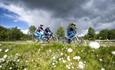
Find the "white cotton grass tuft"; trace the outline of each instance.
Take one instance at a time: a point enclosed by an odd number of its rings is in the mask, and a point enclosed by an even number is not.
[[[89,44],[89,47],[96,49],[100,48],[100,44],[99,43],[95,41],[91,41]]]
[[[115,55],[115,51],[110,52],[114,55]]]
[[[80,56],[76,56],[72,58],[75,60],[80,60],[82,58]]]
[[[67,52],[71,53],[72,51],[73,53],[73,49],[69,48],[68,47]]]
[[[85,67],[85,65],[81,60],[78,64],[79,69],[84,69]]]

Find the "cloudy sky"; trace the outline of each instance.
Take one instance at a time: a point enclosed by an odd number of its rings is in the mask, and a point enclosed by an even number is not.
[[[35,25],[36,27],[42,24],[46,27],[48,26],[49,27],[53,30],[56,30],[59,26],[63,26],[65,27],[71,22],[75,22],[77,25],[79,29],[78,28],[79,33],[84,34],[87,32],[88,27],[92,27],[97,31],[99,31],[106,28],[111,29],[115,29],[115,0],[0,0],[0,25],[4,26],[9,28],[17,26],[18,27],[24,32],[27,32],[28,27],[31,25]]]

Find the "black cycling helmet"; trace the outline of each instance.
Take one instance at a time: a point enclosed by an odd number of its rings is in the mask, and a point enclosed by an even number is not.
[[[72,23],[69,24],[72,26],[76,26],[76,24]]]
[[[44,26],[42,24],[39,26]]]

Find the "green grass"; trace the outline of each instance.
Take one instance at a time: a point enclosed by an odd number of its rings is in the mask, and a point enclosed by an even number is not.
[[[0,49],[2,49],[2,51],[0,53],[0,58],[1,58],[6,54],[9,56],[7,57],[14,56],[18,53],[21,57],[20,61],[24,64],[26,69],[29,70],[68,70],[67,66],[70,65],[70,70],[81,70],[78,66],[80,61],[84,63],[85,64],[84,66],[84,70],[101,70],[101,68],[104,68],[106,70],[115,70],[115,55],[112,55],[111,52],[114,51],[115,51],[115,46],[107,47],[101,47],[98,49],[93,49],[88,46],[80,46],[71,44],[69,45],[70,44],[56,43],[55,42],[53,43],[45,44],[31,43],[20,44],[19,42],[19,44],[14,42],[15,43],[0,43],[1,44]],[[74,60],[73,57],[75,56],[79,56],[82,58],[79,60]],[[68,52],[67,51],[68,48],[70,48],[74,51],[70,53]],[[70,57],[70,61],[67,60],[68,55]],[[7,52],[3,52],[7,49],[9,49],[9,51]],[[64,64],[63,60],[67,61]],[[102,61],[99,60],[101,59]],[[20,68],[19,70],[21,70]],[[61,54],[62,53],[64,54]]]

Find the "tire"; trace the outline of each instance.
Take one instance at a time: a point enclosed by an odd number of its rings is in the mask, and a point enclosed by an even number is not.
[[[82,45],[84,42],[83,38],[79,37],[76,38],[76,39],[79,45]]]

